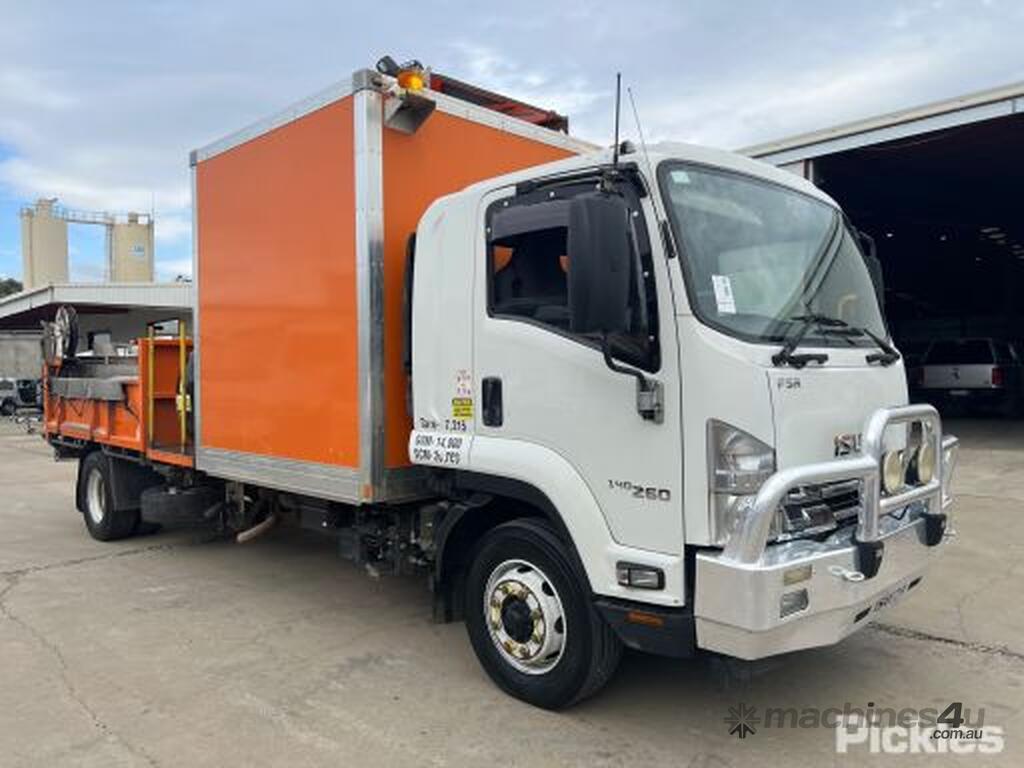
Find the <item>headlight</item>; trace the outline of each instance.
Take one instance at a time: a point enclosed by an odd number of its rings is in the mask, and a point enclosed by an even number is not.
[[[883,455],[881,465],[881,476],[883,488],[888,495],[898,493],[905,483],[904,454],[903,450],[890,450]]]
[[[744,431],[717,421],[711,421],[711,447],[713,475],[712,482],[714,492],[741,494],[756,493],[766,479],[775,472],[775,455],[773,449]]]
[[[907,481],[914,484],[926,485],[934,478],[936,466],[936,454],[933,443],[929,440],[919,445],[914,453],[907,470]]]
[[[773,449],[748,433],[719,421],[713,420],[709,422],[708,445],[710,496],[710,525],[712,541],[717,545],[723,546],[738,523],[748,512],[758,491],[765,480],[775,472],[775,455]]]

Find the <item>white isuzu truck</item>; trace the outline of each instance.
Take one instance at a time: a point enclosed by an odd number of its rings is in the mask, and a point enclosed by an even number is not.
[[[125,535],[153,503],[204,497],[227,527],[263,531],[271,520],[287,520],[336,534],[344,557],[392,572],[427,571],[439,620],[465,619],[474,651],[493,680],[512,695],[545,708],[565,707],[602,687],[615,670],[623,646],[681,659],[705,651],[748,660],[838,642],[919,584],[950,531],[950,482],[957,447],[931,406],[908,404],[905,372],[880,308],[880,271],[868,244],[829,197],[801,178],[737,154],[687,145],[593,151],[560,133],[463,101],[385,67],[196,153],[197,330],[178,384],[182,459],[144,447],[141,463],[54,420],[58,373],[50,373],[47,430],[58,451],[81,457],[79,505],[97,538]],[[561,159],[503,174],[473,172],[444,192],[415,195],[464,159],[526,150],[487,148],[499,133],[559,150]],[[289,173],[326,194],[337,172],[355,191],[313,223],[309,248],[269,232],[274,211],[317,205],[305,191],[289,193]],[[282,261],[298,264],[312,283],[283,282]],[[354,146],[326,159],[310,146],[336,140]],[[290,385],[290,411],[272,405]],[[349,228],[334,252],[337,228]]]
[[[803,179],[738,155],[680,144],[645,156],[629,153],[613,167],[611,151],[585,156],[483,182],[432,205],[417,231],[413,313],[413,461],[445,467],[453,460],[430,449],[445,441],[455,372],[468,370],[479,387],[480,415],[459,436],[453,486],[521,499],[546,517],[510,520],[484,535],[466,574],[465,616],[476,652],[492,677],[513,694],[542,705],[563,704],[608,678],[620,645],[681,657],[702,649],[748,660],[839,641],[920,581],[949,528],[949,483],[956,445],[930,406],[908,405],[904,366],[890,344],[867,256],[836,203]]]

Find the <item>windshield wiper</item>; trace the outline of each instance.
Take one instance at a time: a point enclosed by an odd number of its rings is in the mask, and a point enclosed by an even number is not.
[[[781,350],[772,356],[772,363],[777,366],[787,365],[799,369],[812,362],[823,364],[828,361],[828,355],[823,353],[811,353],[795,354],[795,350],[806,335],[812,325],[819,324],[814,315],[802,315],[790,319],[802,323],[797,331],[786,340]]]
[[[841,319],[817,313],[810,313],[794,317],[791,320],[804,322],[802,337],[811,323],[819,325],[824,333],[830,333],[848,336],[855,335],[868,337],[881,351],[866,356],[866,362],[871,363],[878,362],[885,367],[898,361],[901,356],[889,343],[866,327],[852,325]]]
[[[789,365],[799,369],[811,362],[822,364],[828,361],[828,355],[823,353],[794,354],[796,349],[813,324],[823,325],[819,316],[810,311],[810,302],[820,290],[837,257],[843,229],[840,219],[837,215],[833,221],[832,229],[814,259],[811,271],[813,276],[823,271],[821,278],[812,290],[805,288],[801,303],[808,312],[804,315],[793,317],[791,320],[801,323],[796,332],[784,340],[783,348],[771,358],[775,366]]]

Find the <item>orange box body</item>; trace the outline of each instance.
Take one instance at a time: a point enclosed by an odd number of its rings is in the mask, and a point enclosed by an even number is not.
[[[260,124],[193,153],[196,262],[197,468],[219,476],[350,502],[389,501],[416,495],[416,469],[409,466],[406,449],[411,424],[406,407],[406,377],[402,367],[402,291],[407,243],[425,209],[437,198],[480,180],[566,157],[584,147],[566,136],[428,91],[423,94],[437,106],[412,134],[389,128],[384,117],[389,96],[371,85],[371,74],[357,71],[353,79]]]

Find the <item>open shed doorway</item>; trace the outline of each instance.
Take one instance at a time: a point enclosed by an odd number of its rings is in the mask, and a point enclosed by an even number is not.
[[[869,145],[813,159],[813,180],[841,204],[854,225],[873,236],[884,271],[887,320],[898,346],[905,354],[912,391],[918,383],[923,356],[934,341],[988,338],[1014,343],[1024,353],[1024,114],[1015,114],[889,142]]]

